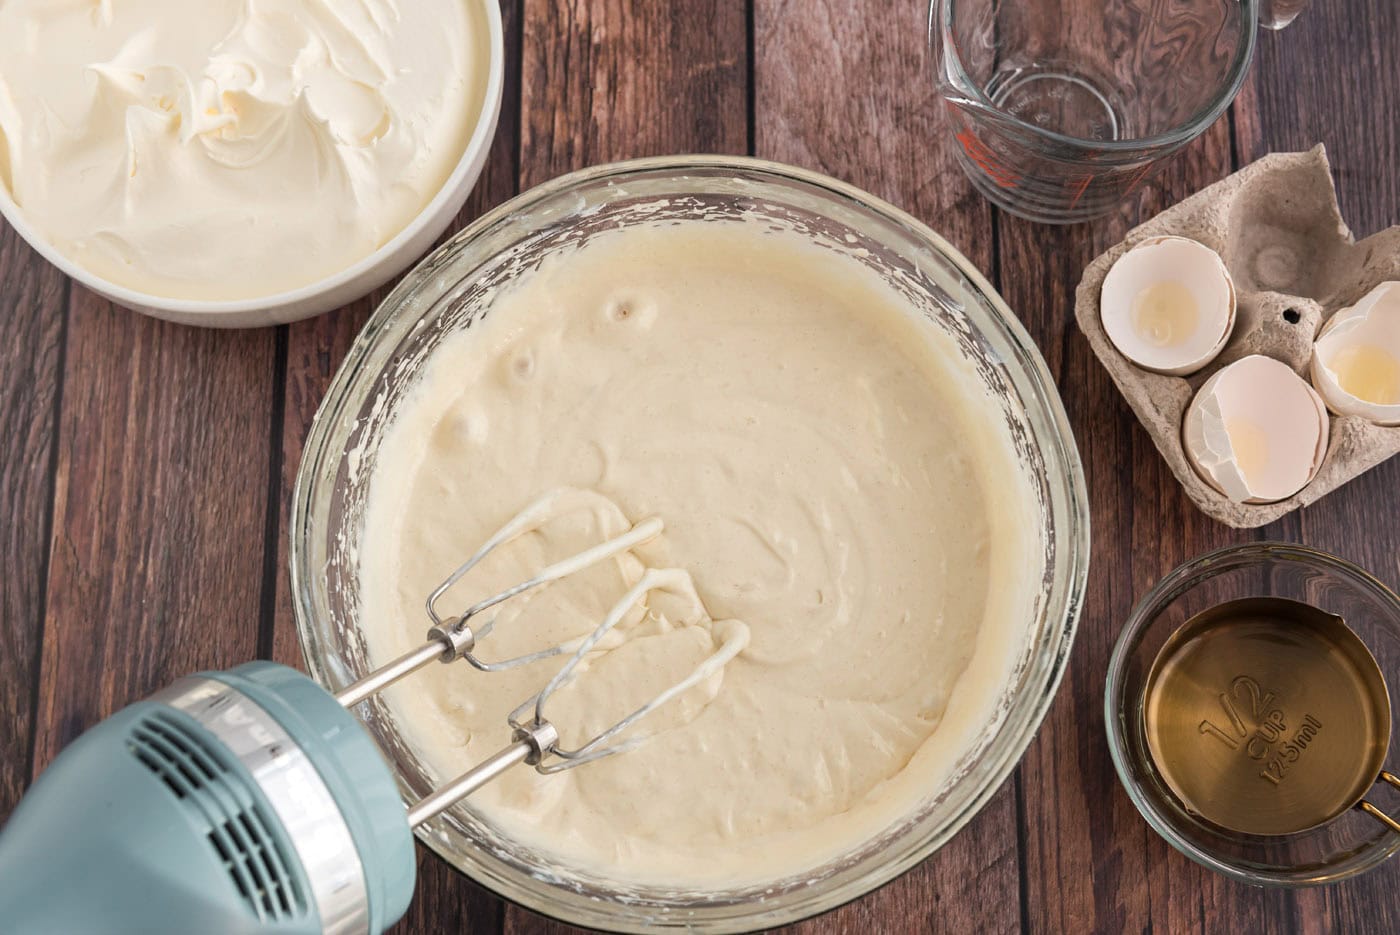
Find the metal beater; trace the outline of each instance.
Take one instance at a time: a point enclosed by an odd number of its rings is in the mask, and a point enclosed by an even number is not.
[[[443,617],[437,606],[446,593],[495,549],[546,522],[562,499],[584,494],[573,488],[557,488],[524,508],[430,593],[424,605],[432,624],[424,644],[372,672],[334,696],[343,707],[350,708],[433,661],[448,663],[461,659],[482,672],[504,671],[570,652],[570,659],[539,692],[513,710],[508,720],[514,732],[509,745],[414,805],[407,816],[412,827],[432,818],[521,761],[544,774],[557,773],[631,749],[646,738],[638,738],[612,745],[608,743],[652,711],[710,677],[747,645],[747,632],[727,626],[723,645],[689,674],[574,750],[561,747],[558,731],[544,715],[545,704],[555,691],[572,680],[580,663],[652,590],[693,589],[688,572],[678,569],[649,569],[611,608],[605,618],[587,637],[495,662],[484,661],[474,653],[478,639],[489,635],[493,622],[475,632],[470,624],[478,615],[520,594],[578,572],[646,543],[661,533],[664,523],[655,517],[641,521],[626,532],[544,568],[537,575],[473,604],[458,616]],[[563,762],[546,763],[552,755]]]
[[[553,694],[579,675],[582,662],[654,590],[694,591],[683,569],[646,570],[590,634],[495,663],[474,654],[496,622],[472,628],[477,616],[511,598],[621,555],[661,533],[663,523],[654,517],[451,616],[438,610],[447,591],[496,548],[540,526],[583,492],[561,487],[525,508],[431,592],[425,604],[432,625],[424,645],[377,669],[333,696],[298,671],[266,661],[188,677],[108,718],[71,743],[42,774],[0,831],[0,914],[10,931],[26,933],[210,931],[260,933],[380,933],[405,913],[412,895],[415,873],[411,828],[424,823],[516,764],[525,763],[548,775],[631,749],[646,737],[619,738],[641,719],[718,672],[747,645],[747,629],[733,621],[715,624],[719,647],[685,677],[576,748],[566,749],[544,710]],[[566,654],[570,658],[539,691],[511,712],[511,743],[404,811],[393,776],[370,736],[346,710],[435,660],[448,663],[462,659],[487,674]]]

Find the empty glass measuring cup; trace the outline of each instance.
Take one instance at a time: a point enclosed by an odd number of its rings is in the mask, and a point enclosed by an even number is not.
[[[1308,0],[931,0],[930,35],[939,89],[949,111],[959,160],[977,188],[994,203],[1015,215],[1050,223],[1080,222],[1106,212],[1142,183],[1166,157],[1202,133],[1229,106],[1245,77],[1258,24],[1280,29],[1294,18]]]

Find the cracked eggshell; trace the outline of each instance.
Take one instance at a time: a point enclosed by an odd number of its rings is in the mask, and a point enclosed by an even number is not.
[[[1185,375],[1201,369],[1217,356],[1230,336],[1236,317],[1236,294],[1232,278],[1222,258],[1211,248],[1186,237],[1163,236],[1147,239],[1120,257],[1107,272],[1100,294],[1100,313],[1105,332],[1117,350],[1140,368],[1168,375]],[[1144,301],[1152,302],[1154,292],[1158,313],[1144,312]],[[1174,298],[1184,317],[1173,320],[1170,307]]]
[[[1189,461],[1206,482],[1237,503],[1265,503],[1286,499],[1305,487],[1317,473],[1329,444],[1329,422],[1323,401],[1314,389],[1288,366],[1272,358],[1253,354],[1222,368],[1201,387],[1187,409],[1183,427],[1183,442]]]
[[[1340,415],[1353,415],[1381,425],[1400,425],[1400,280],[1379,284],[1354,305],[1337,311],[1324,327],[1314,345],[1310,368],[1312,382],[1330,409]]]

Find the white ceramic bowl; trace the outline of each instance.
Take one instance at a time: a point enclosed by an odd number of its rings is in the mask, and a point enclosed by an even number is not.
[[[444,185],[411,222],[387,243],[338,273],[302,287],[257,298],[225,301],[208,301],[170,298],[127,288],[96,275],[71,261],[29,224],[6,188],[0,185],[0,216],[48,261],[82,285],[117,304],[154,317],[183,324],[225,328],[263,327],[308,318],[355,301],[400,273],[417,260],[444,231],[459,212],[480,175],[493,138],[501,106],[504,72],[503,28],[498,4],[482,0],[481,6],[488,28],[488,77],[480,115],[462,155]]]

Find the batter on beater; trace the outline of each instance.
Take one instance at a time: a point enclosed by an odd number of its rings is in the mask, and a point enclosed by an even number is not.
[[[585,737],[684,675],[717,648],[717,621],[742,621],[748,645],[714,677],[644,723],[648,742],[624,754],[551,777],[516,769],[475,795],[469,804],[502,832],[556,859],[616,880],[690,887],[759,884],[802,872],[858,847],[933,795],[993,721],[1028,626],[1042,560],[1032,493],[998,407],[952,342],[860,263],[814,246],[798,235],[736,222],[689,222],[607,233],[521,277],[473,327],[444,339],[386,431],[371,478],[360,562],[361,615],[372,660],[380,663],[422,643],[422,597],[516,511],[552,487],[569,486],[595,492],[606,506],[567,513],[494,555],[453,591],[462,606],[652,515],[665,521],[662,535],[628,555],[505,606],[480,654],[502,659],[587,633],[645,568],[684,568],[694,581],[694,596],[658,591],[581,678],[549,703],[560,731]],[[507,742],[506,713],[541,687],[561,661],[549,659],[511,672],[484,674],[459,666],[435,666],[388,696],[407,738],[442,777],[453,776]]]

